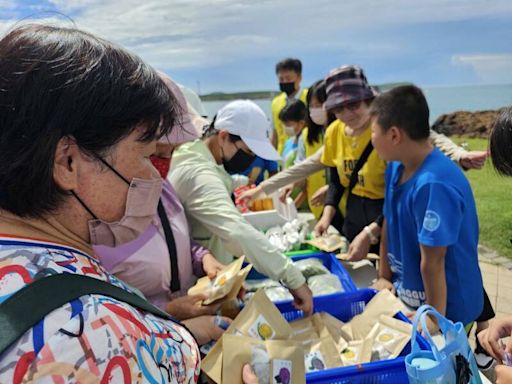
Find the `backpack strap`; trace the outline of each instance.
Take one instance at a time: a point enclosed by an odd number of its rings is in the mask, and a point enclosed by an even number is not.
[[[168,314],[138,295],[127,291],[104,281],[86,276],[68,273],[62,273],[38,279],[19,290],[0,304],[0,355],[47,314],[67,303],[82,296],[90,294],[97,294],[107,296],[129,304],[139,309],[171,321],[177,322]]]
[[[348,188],[348,192],[349,196],[352,192],[352,191],[357,183],[358,179],[358,174],[366,162],[369,156],[373,150],[373,146],[371,141],[371,139],[365,148],[361,156],[358,160],[351,174]]]

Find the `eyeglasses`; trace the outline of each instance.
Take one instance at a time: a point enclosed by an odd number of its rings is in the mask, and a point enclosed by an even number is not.
[[[349,111],[353,111],[358,110],[362,102],[360,99],[360,101],[350,102],[351,103],[346,103],[342,105],[333,108],[328,112],[332,112],[334,114],[340,114],[346,109],[351,110]]]

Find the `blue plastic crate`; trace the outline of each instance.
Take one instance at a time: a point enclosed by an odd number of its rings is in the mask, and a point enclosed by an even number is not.
[[[338,277],[341,282],[344,292],[340,292],[328,295],[318,296],[327,299],[333,299],[341,297],[346,294],[356,291],[357,288],[346,270],[339,260],[331,253],[318,252],[316,253],[310,253],[303,255],[299,255],[291,257],[292,260],[297,261],[309,258],[316,258],[321,260],[323,264],[330,272]],[[254,269],[252,269],[246,278],[255,280],[267,278],[268,277],[258,272]],[[277,305],[291,303],[290,299],[286,301],[273,302]]]
[[[324,384],[369,384],[384,383],[395,384],[408,383],[404,360],[405,356],[410,352],[410,342],[406,347],[398,358],[389,360],[368,363],[346,367],[335,368],[322,371],[307,373],[306,378],[307,383]],[[364,309],[366,305],[373,297],[377,291],[370,289],[362,289],[354,292],[348,292],[343,295],[345,296],[334,299],[323,296],[314,299],[314,312],[327,312],[344,322],[348,321],[354,316],[361,313]],[[303,313],[294,309],[292,303],[278,303],[277,306],[287,320],[292,321],[303,317]],[[418,334],[418,342],[421,348],[425,350],[430,350],[429,344]],[[407,317],[399,312],[394,318],[410,323]]]

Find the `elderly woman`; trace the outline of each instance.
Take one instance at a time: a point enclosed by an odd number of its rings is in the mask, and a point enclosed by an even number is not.
[[[156,138],[168,133],[178,115],[174,96],[152,69],[137,57],[108,42],[78,30],[30,24],[16,28],[0,39],[0,314],[21,299],[19,291],[60,274],[82,279],[94,278],[98,285],[117,286],[122,293],[131,289],[106,271],[91,249],[92,245],[119,246],[134,239],[144,231],[154,218],[163,181],[149,160],[155,149]],[[203,316],[180,323],[150,313],[139,309],[123,301],[100,294],[85,294],[53,309],[0,352],[0,382],[44,381],[49,382],[196,382],[199,374],[199,354],[196,342],[202,344],[219,337],[222,331],[216,327],[212,316]],[[46,299],[41,297],[17,317],[10,317],[6,327],[0,328],[0,342],[12,336],[6,328],[13,329],[29,315],[68,288],[63,286]]]

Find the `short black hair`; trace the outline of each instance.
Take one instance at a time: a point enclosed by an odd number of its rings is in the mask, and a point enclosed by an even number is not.
[[[489,137],[490,154],[491,156],[492,162],[496,170],[501,174],[505,176],[512,176],[512,107],[508,107],[500,114],[495,122]]]
[[[277,63],[275,69],[276,74],[281,71],[284,70],[288,70],[296,72],[299,76],[302,72],[302,64],[300,60],[295,58],[285,58]]]
[[[420,141],[426,139],[430,136],[429,113],[429,108],[425,97],[421,89],[413,85],[406,85],[396,87],[387,92],[383,93],[374,99],[370,108],[370,115],[376,118],[377,122],[384,132],[395,126],[406,132],[411,140]]]
[[[306,120],[307,111],[307,107],[302,101],[297,99],[293,99],[288,102],[284,108],[280,111],[279,115],[279,119],[284,122],[291,121],[297,122]]]
[[[77,29],[35,24],[26,24],[11,30],[0,41],[0,208],[22,217],[40,217],[55,210],[69,192],[60,189],[53,179],[54,157],[58,142],[64,137],[72,138],[83,153],[96,158],[108,155],[112,147],[140,126],[144,130],[139,140],[148,142],[169,133],[173,125],[180,117],[179,107],[172,93],[154,70],[138,57],[107,41]]]

